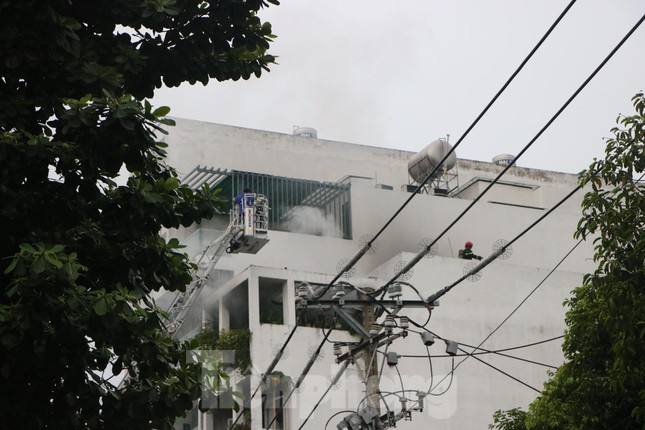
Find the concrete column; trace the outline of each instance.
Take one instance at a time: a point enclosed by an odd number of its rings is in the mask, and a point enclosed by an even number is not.
[[[257,272],[254,268],[249,268],[248,289],[248,317],[249,329],[253,330],[254,327],[258,327],[260,323],[259,294],[259,280]]]
[[[284,285],[282,299],[283,297],[283,320],[285,325],[292,327],[296,324],[295,290],[295,281],[293,275],[290,270],[287,274],[287,279]]]

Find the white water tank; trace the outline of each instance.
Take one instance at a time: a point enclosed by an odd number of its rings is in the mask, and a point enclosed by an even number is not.
[[[496,165],[502,166],[506,166],[510,164],[513,160],[515,158],[513,155],[509,154],[501,154],[496,156],[492,159],[492,163]]]
[[[410,159],[408,163],[408,170],[411,177],[418,183],[422,183],[430,172],[435,168],[452,148],[445,139],[437,139],[431,143],[425,148]],[[430,178],[433,179],[440,177],[444,170],[452,169],[455,165],[457,160],[456,153],[452,152],[441,168],[437,168]]]
[[[317,130],[313,128],[309,127],[302,127],[294,126],[293,133],[294,135],[304,137],[317,138]]]

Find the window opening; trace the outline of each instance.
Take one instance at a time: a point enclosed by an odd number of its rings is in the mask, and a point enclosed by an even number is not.
[[[249,317],[248,294],[248,281],[245,281],[233,289],[224,297],[223,302],[224,307],[227,309],[229,320],[229,329],[249,329]]]
[[[286,281],[279,279],[265,278],[259,277],[259,289],[260,323],[271,324],[284,324],[284,294],[286,285]]]

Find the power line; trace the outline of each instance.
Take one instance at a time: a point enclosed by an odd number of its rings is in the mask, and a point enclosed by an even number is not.
[[[507,322],[515,313],[530,297],[557,269],[582,242],[582,240],[580,240],[571,248],[549,272],[538,284],[511,312],[492,332],[485,337],[473,351],[478,350],[494,333],[498,331],[501,326]],[[472,356],[472,357],[478,359],[471,353],[470,353],[454,367],[455,369],[459,367],[462,363]],[[555,337],[550,340],[556,339]],[[640,22],[642,22],[642,18]],[[530,388],[534,389],[533,387]]]
[[[540,341],[538,341],[523,345],[514,347],[511,347],[495,350],[495,352],[503,352],[530,347],[546,343],[556,340],[562,339],[565,335],[560,335],[558,336],[557,336]]]
[[[330,382],[330,383],[325,391],[317,402],[313,407],[301,425],[298,430],[302,429],[318,407],[331,389],[338,381],[350,363],[347,359],[341,366],[341,368],[334,378]]]
[[[529,293],[498,326],[489,334],[480,343],[477,347],[477,350],[495,333],[500,329],[502,325],[506,323],[519,309],[544,283],[560,266],[573,252],[582,242],[582,238],[572,247],[537,285]]]
[[[475,355],[494,354],[498,354],[504,352],[521,349],[527,348],[550,342],[561,339],[565,336],[563,334],[558,336],[552,337],[547,339],[526,344],[516,346],[493,350],[488,350],[480,347],[476,347],[472,346],[459,342],[459,343],[469,347],[483,351],[484,352],[474,353]],[[428,355],[401,354],[400,357],[409,358],[426,358]],[[446,354],[447,355],[432,355],[433,358],[445,358],[451,356]]]
[[[249,407],[252,400],[262,386],[264,381],[265,376],[269,375],[273,370],[282,356],[287,345],[295,333],[296,329],[298,326],[298,322],[304,315],[305,307],[299,313],[299,314],[296,318],[296,323],[291,331],[288,336],[287,339],[277,353],[268,367],[264,374],[261,375],[261,379],[259,383],[249,398],[245,402],[240,412],[236,418],[231,424],[228,428],[228,430],[233,429],[239,420],[243,415],[242,411],[243,411]]]
[[[580,240],[557,264],[529,294],[493,332],[476,348],[473,351],[480,349],[481,345],[510,318],[529,297],[537,290],[577,247],[581,242]],[[439,381],[438,386],[449,376],[451,377],[449,387],[452,383],[452,378],[457,367],[471,356],[503,374],[534,390],[539,391],[533,387],[496,367],[484,362],[473,355],[479,355],[474,352],[469,353],[464,351],[467,356],[455,366],[454,361],[454,355],[452,358],[453,367],[450,373]],[[537,220],[532,223],[515,237],[509,244],[515,242],[549,215],[581,188],[577,186],[548,211]],[[387,313],[392,314],[381,302],[369,295],[365,295],[368,299],[381,308]],[[409,319],[410,323],[432,334],[437,338],[442,339],[442,337],[431,331],[415,322],[413,319]],[[439,297],[432,296],[427,301],[431,303]],[[457,282],[452,284],[451,288],[466,278],[462,277]],[[532,362],[534,364],[539,364],[544,366],[553,367],[542,363]],[[525,359],[509,356],[510,357],[525,361],[531,361]],[[432,394],[432,385],[428,390],[428,394]],[[487,259],[489,264],[493,259],[489,257]],[[443,289],[444,293],[450,290]],[[537,342],[530,345],[538,344],[541,342]],[[429,359],[431,363],[431,356],[428,355]],[[557,338],[553,338],[549,340],[554,340]]]
[[[429,251],[431,246],[449,230],[479,201],[535,142],[552,124],[569,105],[598,73],[623,45],[642,23],[645,18],[644,14],[639,20],[627,33],[605,58],[558,110],[520,152],[497,176],[468,206],[454,221],[450,223],[438,237],[429,244],[420,252],[388,282],[383,286],[386,287],[396,281],[396,279],[416,265]],[[485,259],[480,265],[482,268],[492,260]],[[497,250],[501,254],[512,242]],[[527,229],[518,236],[515,241],[529,230]],[[576,192],[580,187],[571,192]]]
[[[325,424],[324,429],[325,430],[329,424],[330,421],[335,417],[341,414],[342,413],[352,413],[355,411],[351,410],[343,410],[334,414],[329,418]]]
[[[451,149],[427,176],[424,180],[404,203],[387,222],[359,251],[339,272],[329,283],[318,297],[320,297],[326,293],[342,275],[354,266],[372,246],[374,242],[403,210],[437,170],[457,148],[463,140],[478,123],[529,61],[560,22],[576,1],[572,0],[569,3],[526,57],[491,100],[471,124]],[[276,358],[280,356],[290,341],[298,325],[296,324],[276,356]],[[255,396],[260,386],[258,386],[252,395],[249,401]],[[273,362],[278,362],[275,358]],[[272,365],[268,367],[272,370]],[[240,418],[238,417],[235,422]]]
[[[463,281],[469,277],[479,272],[502,254],[507,247],[511,245],[542,221],[550,215],[577,192],[583,187],[578,185],[546,212],[517,235],[508,243],[497,250],[487,257],[480,263],[454,282],[428,297],[427,301],[431,303],[437,300]]]
[[[559,116],[587,85],[612,57],[624,43],[639,26],[645,18],[645,14],[611,52],[572,95],[556,113],[542,128],[536,135],[495,179],[468,207],[460,216],[456,218],[440,236],[442,236],[459,221],[468,210],[482,198],[482,197],[512,166],[534,143]],[[579,186],[570,193],[557,205],[522,232],[510,243],[504,246],[490,257],[480,264],[477,270],[469,272],[468,276],[480,270],[495,259],[498,256],[512,243],[520,238],[534,227],[537,223],[541,221],[549,215],[561,204],[568,199],[582,187]],[[432,245],[436,242],[437,238],[415,257],[416,261],[411,261],[384,286],[383,289],[394,282],[401,274],[405,273],[417,263],[422,257],[426,255]],[[454,367],[450,374],[453,375],[456,367],[471,356],[477,360],[533,390],[540,393],[540,390],[480,359],[471,353]],[[450,288],[444,290],[442,294],[445,294]],[[573,247],[575,248],[580,242]],[[462,278],[459,282],[466,278]]]
[[[555,369],[557,366],[547,364],[503,353],[504,351],[520,349],[536,345],[535,344],[523,345],[504,349],[494,350],[490,350],[483,348],[474,346],[461,342],[457,341],[458,344],[480,351],[478,352],[459,354],[453,355],[455,356],[480,355],[489,355],[491,354],[526,362],[532,364],[538,365]],[[414,354],[399,354],[399,358],[407,358],[424,359],[429,357],[426,355]],[[443,354],[439,355],[431,355],[432,358],[449,358],[454,356],[450,354]],[[561,335],[547,340],[536,343],[537,344],[543,343],[563,338],[565,336]]]
[[[311,356],[305,367],[301,373],[296,383],[282,403],[280,407],[276,412],[271,420],[266,426],[267,429],[271,428],[271,426],[275,421],[278,417],[286,405],[288,401],[293,394],[301,385],[304,379],[313,365],[322,348],[326,342],[330,334],[333,330],[333,321],[332,325],[324,336],[323,339],[315,351]]]
[[[551,119],[518,155],[511,162],[485,190],[477,199],[475,199],[467,209],[468,210],[483,196],[516,161],[542,134],[552,123],[577,96],[604,66],[606,63],[633,33],[640,25],[645,18],[645,14],[632,29],[628,33],[607,57],[577,90]],[[377,236],[381,234],[384,229],[387,228],[394,218],[392,218],[379,232],[376,236],[369,241],[359,251],[347,264],[340,272],[325,288],[320,296],[321,296],[339,279],[341,275],[347,271],[369,250]],[[436,242],[437,238],[421,253],[415,257],[417,261],[410,262],[405,268],[384,286],[387,286],[394,282],[401,274],[406,272],[418,262],[429,250],[432,245]],[[424,184],[421,184],[399,210],[395,213],[395,218],[409,202]],[[464,211],[442,234],[442,235],[458,221],[464,214]],[[291,335],[281,349],[282,352],[291,339]],[[566,12],[571,5],[576,1],[574,0],[570,4],[565,11]],[[457,142],[460,143],[467,133]],[[479,116],[473,125],[479,121]],[[432,173],[431,173],[426,179],[425,184]],[[297,324],[292,332],[297,328]],[[325,343],[325,338],[321,345]],[[468,133],[472,127],[468,129]],[[560,18],[559,16],[558,21],[559,23]],[[503,246],[502,250],[506,248]],[[548,33],[553,29],[551,28]],[[452,149],[454,150],[457,145]],[[523,63],[521,67],[523,67]]]
[[[582,242],[580,241],[574,245],[560,260],[538,284],[502,322],[473,350],[479,349],[501,326],[508,321],[513,314],[525,303],[528,299],[555,271],[577,247]],[[454,367],[453,371],[457,369],[462,363],[472,356],[474,356],[474,353],[469,353]],[[526,345],[531,346],[561,338],[565,336],[560,336],[552,338],[543,341]],[[439,383],[446,379],[448,375],[445,375]]]
[[[469,353],[460,348],[466,355],[465,358],[455,365],[453,356],[453,367],[452,371],[438,382],[437,387],[450,375],[451,381],[455,370],[466,360],[472,356],[474,358],[506,376],[515,380],[533,390],[540,392],[540,391],[515,377],[487,363],[474,355],[482,355],[473,351],[480,350],[481,345],[495,333],[530,297],[560,266],[580,244],[583,240],[580,240],[572,247],[538,284],[502,322],[476,347]],[[571,197],[575,193],[582,187],[577,186],[552,208],[549,212],[545,214],[525,229],[509,243],[513,243],[525,234],[554,210]],[[564,336],[558,336],[546,340],[532,343],[525,346],[532,346],[561,338]],[[440,339],[442,338],[429,330],[423,328]],[[504,349],[506,350],[517,349],[523,346]],[[411,318],[410,322],[418,326]],[[427,357],[431,360],[431,355]]]
[[[614,55],[627,40],[642,23],[645,18],[645,14],[641,18],[596,68],[542,128],[520,152],[475,199],[468,206],[436,239],[420,252],[403,268],[389,281],[383,286],[386,287],[392,283],[400,276],[408,271],[417,264],[434,243],[456,224],[499,180],[511,167],[533,144],[560,115]],[[497,256],[502,254],[504,250],[515,242],[550,214],[565,201],[575,193],[582,188],[579,184],[563,199],[508,243],[486,258],[478,265],[454,283],[431,296],[432,300],[436,300],[462,281],[473,274],[478,272],[492,262]]]
[[[458,342],[459,344],[473,349],[477,351],[483,351],[484,352],[473,353],[473,355],[486,355],[491,354],[500,356],[537,365],[554,369],[557,369],[558,366],[551,365],[524,358],[515,356],[501,352],[488,350],[483,348],[477,347],[460,342]]]
[[[438,169],[451,155],[497,100],[537,51],[567,13],[577,0],[571,0],[569,3],[526,57],[507,80],[458,140],[443,158],[426,177],[423,181],[376,234],[362,247],[352,259],[350,259],[337,275],[332,279],[323,292],[323,294],[330,289],[333,284],[346,272],[352,268],[372,246],[376,240],[388,227],[425,185]]]
[[[537,393],[541,393],[541,391],[533,387],[527,383],[494,366],[487,362],[474,355],[470,354],[468,355],[471,356],[483,364],[490,367],[508,377],[533,390],[537,392]],[[464,353],[468,354],[468,352],[463,350],[462,348],[458,348]]]

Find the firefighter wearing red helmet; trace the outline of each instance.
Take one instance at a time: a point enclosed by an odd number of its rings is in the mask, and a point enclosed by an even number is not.
[[[465,244],[465,249],[459,251],[459,257],[461,258],[470,260],[473,259],[481,260],[482,258],[483,257],[477,255],[472,251],[473,243],[469,241],[468,240]]]

